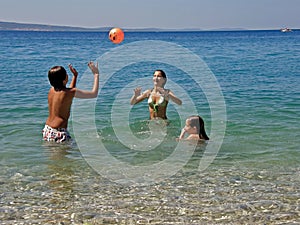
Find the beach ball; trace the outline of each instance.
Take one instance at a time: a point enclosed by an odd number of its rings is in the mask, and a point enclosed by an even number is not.
[[[113,43],[117,44],[121,43],[124,39],[124,31],[123,33],[122,29],[118,28],[114,28],[110,30],[109,34],[109,38]]]

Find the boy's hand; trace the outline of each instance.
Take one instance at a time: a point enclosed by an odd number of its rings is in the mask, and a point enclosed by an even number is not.
[[[91,61],[88,63],[88,66],[91,70],[94,75],[97,74],[99,75],[98,63],[97,61],[97,65],[93,64],[95,63]]]
[[[78,73],[77,70],[71,65],[73,64],[69,64],[69,68],[71,72],[72,72],[75,77],[79,76],[78,75]]]

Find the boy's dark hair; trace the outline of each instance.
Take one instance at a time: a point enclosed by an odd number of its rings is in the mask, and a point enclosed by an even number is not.
[[[63,85],[63,81],[66,79],[67,73],[63,66],[55,66],[51,68],[48,73],[48,78],[50,82],[50,83],[54,88],[57,91],[59,91],[66,87]]]

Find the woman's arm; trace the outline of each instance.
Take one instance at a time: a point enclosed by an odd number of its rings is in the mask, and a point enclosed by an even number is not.
[[[146,91],[141,94],[141,88],[135,88],[134,90],[134,94],[131,98],[130,100],[130,104],[133,105],[138,103],[142,101],[148,97],[149,95],[149,90]]]
[[[172,100],[174,102],[179,105],[182,105],[182,101],[177,97],[175,96],[173,92],[169,90],[168,93],[168,98]]]
[[[186,132],[187,131],[183,128],[179,137],[179,140],[185,139],[184,138]]]
[[[88,65],[94,75],[94,82],[93,87],[91,91],[76,89],[75,96],[77,98],[93,98],[97,97],[99,88],[99,75],[98,62],[96,67],[93,62],[89,62]]]

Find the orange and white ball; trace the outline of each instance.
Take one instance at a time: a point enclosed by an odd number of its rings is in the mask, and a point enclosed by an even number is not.
[[[118,28],[114,28],[110,30],[109,34],[109,38],[113,43],[117,44],[121,43],[124,39],[124,31],[123,33],[122,29]]]

